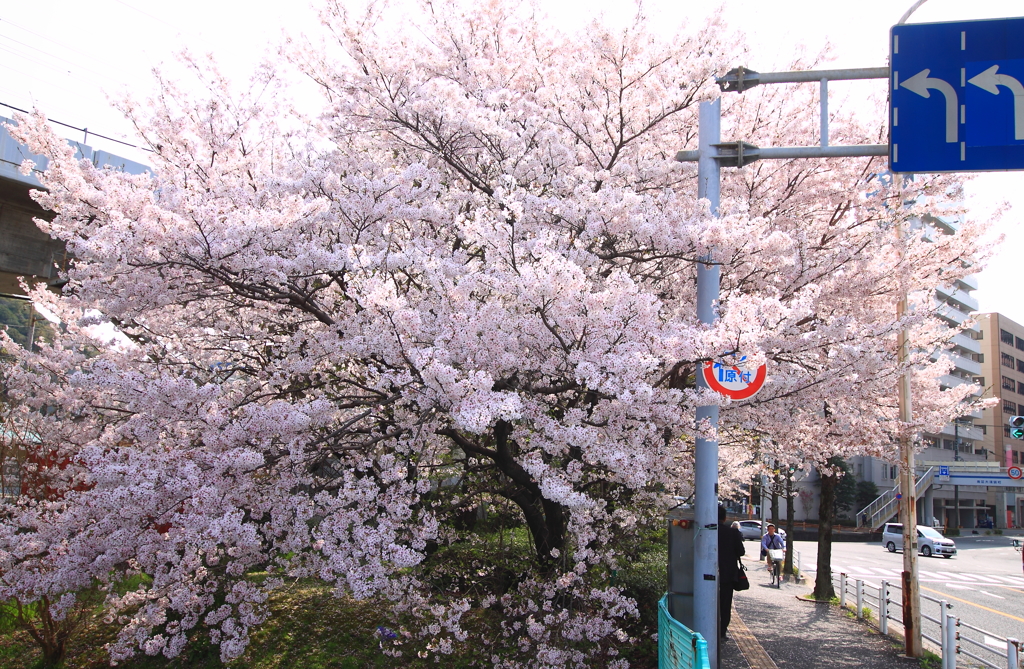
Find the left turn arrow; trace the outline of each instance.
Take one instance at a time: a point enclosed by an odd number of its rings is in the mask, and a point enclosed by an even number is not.
[[[999,85],[1009,89],[1014,97],[1015,136],[1016,140],[1024,139],[1024,86],[1014,77],[998,73],[999,65],[994,65],[972,78],[968,82],[995,95],[999,94]]]
[[[952,85],[941,79],[929,77],[930,69],[925,69],[915,75],[899,83],[899,86],[907,89],[925,98],[930,98],[929,89],[937,90],[943,94],[945,99],[945,142],[950,143],[956,143],[958,139],[958,123],[957,94]]]

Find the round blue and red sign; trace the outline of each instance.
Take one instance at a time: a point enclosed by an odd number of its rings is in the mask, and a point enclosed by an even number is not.
[[[1020,479],[1024,476],[1024,472],[1020,467],[1016,466],[1012,466],[1007,469],[1007,475],[1012,479]]]
[[[763,387],[767,374],[767,368],[765,364],[755,369],[749,369],[742,366],[745,357],[740,359],[740,365],[727,365],[721,362],[710,361],[703,363],[701,370],[704,380],[711,389],[734,400],[746,399],[753,396]]]

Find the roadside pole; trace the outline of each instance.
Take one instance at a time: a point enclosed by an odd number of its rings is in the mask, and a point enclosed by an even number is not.
[[[763,83],[819,82],[821,94],[820,106],[821,134],[819,146],[761,148],[742,141],[722,143],[720,139],[721,98],[701,104],[699,108],[697,151],[678,151],[676,161],[698,163],[698,198],[708,199],[711,216],[719,214],[721,170],[722,166],[741,167],[761,159],[783,159],[829,157],[882,156],[888,155],[888,145],[828,146],[827,84],[829,80],[884,79],[889,78],[889,67],[858,69],[760,73],[739,67],[717,81],[722,90],[741,92]],[[694,494],[694,512],[697,531],[694,540],[693,558],[694,602],[701,602],[693,611],[693,630],[702,635],[707,644],[709,662],[712,667],[719,666],[718,528],[717,521],[719,462],[717,434],[714,439],[699,438],[695,439]],[[697,315],[700,322],[711,325],[716,319],[720,288],[720,269],[711,252],[699,260],[697,268]],[[696,423],[699,428],[704,422],[715,431],[718,426],[719,406],[696,407]],[[709,388],[702,374],[697,374],[698,387]],[[762,502],[761,516],[765,518],[765,508]]]
[[[694,601],[701,604],[694,607],[694,629],[706,639],[710,666],[718,667],[719,634],[718,625],[718,484],[719,472],[717,435],[714,439],[696,438],[695,450],[694,498],[697,530],[694,542]],[[698,133],[698,198],[709,200],[711,216],[718,216],[720,203],[720,166],[716,158],[720,134],[721,99],[700,103]],[[720,271],[710,252],[697,267],[697,316],[701,323],[710,324],[715,322],[720,286]],[[712,429],[718,430],[719,406],[697,406],[696,413],[697,429],[706,420]],[[702,374],[697,374],[698,387],[708,388]]]
[[[914,658],[920,657],[922,652],[920,597],[917,567],[917,544],[916,483],[914,475],[915,459],[913,442],[906,430],[912,421],[910,378],[906,365],[909,358],[909,343],[905,328],[901,328],[897,339],[898,359],[901,370],[899,381],[899,415],[905,429],[900,438],[900,485],[903,497],[900,501],[899,513],[903,528],[903,563],[902,580],[903,618],[906,656]],[[906,287],[900,286],[900,297],[897,307],[897,318],[902,319],[907,311]],[[903,227],[901,223],[897,228],[897,234],[903,239]]]

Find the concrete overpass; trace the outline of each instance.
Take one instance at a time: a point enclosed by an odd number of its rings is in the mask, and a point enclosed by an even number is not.
[[[26,146],[14,140],[4,127],[0,125],[0,294],[16,295],[23,294],[18,282],[18,277],[41,279],[56,287],[60,284],[59,271],[67,266],[68,258],[63,245],[39,230],[33,218],[49,218],[51,214],[42,210],[29,196],[30,190],[42,188],[35,174],[23,175],[19,170],[22,161],[29,157],[35,161],[37,170],[44,170],[48,162],[45,157],[31,154]],[[107,165],[136,175],[148,169],[145,165],[69,140],[79,157],[88,159],[97,165]],[[10,118],[0,117],[0,124],[13,123]]]

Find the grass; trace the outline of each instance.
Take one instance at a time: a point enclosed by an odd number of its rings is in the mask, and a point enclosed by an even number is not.
[[[125,669],[211,669],[226,666],[259,669],[362,669],[393,667],[415,669],[438,664],[415,657],[391,658],[382,653],[375,631],[378,625],[397,627],[386,604],[361,602],[333,597],[329,587],[319,583],[298,583],[273,595],[270,603],[274,616],[253,634],[247,651],[241,658],[226,665],[220,662],[218,647],[210,643],[204,634],[199,634],[180,656],[174,659],[140,656],[118,665]],[[98,669],[109,666],[109,659],[102,647],[115,638],[116,629],[96,619],[73,640],[67,654],[65,669]],[[0,665],[6,669],[34,669],[41,655],[26,633],[18,631],[0,635]],[[473,666],[481,657],[471,648],[465,648],[462,655],[451,656],[445,666],[458,669]]]
[[[456,669],[491,665],[490,652],[472,641],[456,646],[456,653],[436,663],[433,657],[420,658],[408,650],[399,659],[383,654],[376,631],[379,625],[401,632],[404,621],[395,619],[389,603],[334,597],[330,587],[318,581],[302,581],[277,591],[268,602],[272,616],[252,634],[249,647],[241,658],[225,665],[219,659],[219,647],[210,643],[205,634],[199,631],[178,658],[138,656],[118,665],[123,669],[219,669],[223,667],[254,669],[422,669],[441,666]],[[657,629],[657,601],[666,589],[666,544],[658,536],[635,547],[637,551],[614,572],[609,574],[609,585],[615,585],[637,600],[641,616],[624,630],[638,642],[619,646],[620,653],[635,669],[657,668],[657,643],[650,638]],[[434,556],[440,562],[468,564],[482,563],[479,580],[456,579],[457,570],[438,567],[429,580],[438,594],[472,593],[497,587],[502,582],[519,573],[530,548],[525,532],[506,532],[502,551],[486,541],[475,545],[469,542],[444,548]],[[92,619],[70,640],[63,669],[101,669],[111,666],[104,646],[116,638],[117,628],[103,623],[98,609]],[[9,613],[0,603],[0,666],[4,669],[37,669],[42,654],[28,635],[12,625]],[[476,640],[486,631],[498,630],[497,612],[474,610],[464,618],[464,626]],[[124,585],[134,588],[135,582]]]
[[[942,663],[941,657],[938,655],[929,651],[925,650],[919,661],[921,669],[941,669]]]

